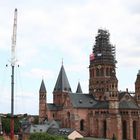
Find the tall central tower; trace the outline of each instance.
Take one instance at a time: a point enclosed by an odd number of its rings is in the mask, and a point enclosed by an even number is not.
[[[90,55],[89,76],[89,93],[93,95],[97,100],[108,100],[111,98],[116,98],[118,89],[118,81],[116,77],[116,72],[115,68],[116,63],[115,56],[115,48],[114,46],[110,44],[110,35],[108,31],[106,30],[99,29],[98,32],[98,33],[95,39],[95,45],[93,46],[93,50],[91,55]]]

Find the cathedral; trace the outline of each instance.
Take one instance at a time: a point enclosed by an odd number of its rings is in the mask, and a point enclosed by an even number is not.
[[[53,92],[53,103],[47,103],[47,93],[44,81],[42,80],[39,92],[39,122],[42,123],[46,119],[51,120],[55,120],[60,122],[62,128],[73,128],[75,129],[84,136],[87,136],[101,138],[115,138],[118,140],[140,140],[140,71],[138,72],[135,83],[135,93],[132,95],[126,88],[126,91],[122,92],[118,90],[118,80],[116,76],[116,67],[115,48],[110,42],[110,35],[107,30],[99,29],[96,37],[95,38],[95,42],[93,46],[92,52],[89,59],[89,93],[87,94],[83,93],[80,83],[78,83],[76,93],[73,93],[63,65],[63,63],[61,67]]]

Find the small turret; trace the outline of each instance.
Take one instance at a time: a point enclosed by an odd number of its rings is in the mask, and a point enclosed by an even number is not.
[[[82,90],[80,83],[79,81],[78,84],[77,88],[76,93],[83,93]]]
[[[42,80],[40,88],[39,93],[46,93],[46,86],[45,88],[44,80]]]
[[[139,69],[135,83],[135,97],[138,104],[140,107],[140,71]]]
[[[44,82],[44,80],[42,80],[39,92],[39,123],[43,123],[43,122],[46,118],[47,117],[46,114],[47,109],[46,106],[46,92],[47,94],[46,88]]]

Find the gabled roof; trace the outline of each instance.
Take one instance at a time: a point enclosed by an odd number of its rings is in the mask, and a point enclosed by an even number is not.
[[[62,128],[56,129],[58,128],[53,129],[55,128],[51,128],[49,129],[48,129],[47,133],[54,135],[64,136],[68,136],[70,134],[74,131],[76,130],[69,128]]]
[[[119,95],[119,102],[120,100],[119,104],[119,108],[122,109],[139,109],[138,105],[137,104],[134,99],[129,92],[120,92]]]
[[[139,109],[139,108],[135,103],[131,101],[126,101],[124,100],[119,103],[119,108],[122,109]]]
[[[108,109],[109,107],[109,102],[107,101],[99,101],[95,100],[94,96],[89,94],[74,93],[70,93],[67,95],[69,95],[71,103],[74,108],[85,108],[100,109]],[[48,103],[47,105],[49,110],[58,111],[58,110],[62,110],[63,108],[63,106],[59,106],[54,104]]]
[[[62,108],[62,106],[59,106],[52,103],[48,103],[47,106],[49,110],[58,111],[56,110],[61,110]]]
[[[44,80],[42,80],[40,88],[39,93],[46,93],[46,86],[45,88]]]
[[[36,125],[31,125],[29,133],[30,131],[30,133],[41,132],[47,132],[48,128],[49,130],[49,125],[43,124],[38,124]]]
[[[24,132],[25,133],[29,133],[42,132],[48,132],[46,131],[50,128],[54,129],[52,128],[57,129],[59,129],[59,125],[56,121],[52,120],[53,121],[45,121],[45,123],[43,124],[38,124],[34,125],[36,124],[32,124],[28,125],[24,130],[23,128]]]
[[[45,120],[44,124],[45,123],[47,125],[49,125],[49,128],[60,128],[60,122],[59,121],[51,120]]]
[[[73,107],[78,108],[93,108],[93,107],[97,102],[92,95],[88,94],[74,93],[70,93],[69,96]]]
[[[71,89],[67,76],[63,65],[62,65],[58,76],[57,81],[55,85],[54,92],[59,91],[60,91],[63,92],[61,91],[71,92]]]
[[[83,93],[81,87],[80,82],[78,82],[78,84],[77,88],[76,93]]]
[[[121,100],[121,98],[127,93],[125,92],[119,92],[119,100]]]
[[[98,101],[97,104],[95,104],[93,108],[98,109],[109,109],[109,101]]]

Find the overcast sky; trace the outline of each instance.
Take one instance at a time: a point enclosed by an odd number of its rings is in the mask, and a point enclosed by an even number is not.
[[[110,31],[110,43],[116,46],[117,71],[117,75],[119,82],[119,90],[124,90],[128,87],[129,91],[134,91],[134,84],[138,71],[140,68],[140,1],[138,0],[63,0],[0,0],[0,75],[0,112],[5,113],[10,112],[10,108],[11,100],[10,102],[11,92],[10,88],[11,84],[11,68],[10,64],[11,54],[11,40],[13,27],[14,9],[18,8],[17,37],[16,53],[19,67],[15,66],[15,113],[21,113],[38,114],[38,104],[39,90],[42,78],[44,79],[47,91],[47,102],[52,102],[52,94],[63,59],[64,66],[73,92],[76,91],[78,81],[80,81],[83,92],[88,93],[88,83],[89,75],[88,71],[89,61],[89,56],[92,51],[92,48],[95,42],[95,37],[99,28],[106,29]],[[5,67],[6,63],[10,66]]]

